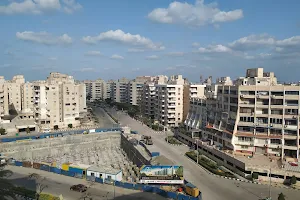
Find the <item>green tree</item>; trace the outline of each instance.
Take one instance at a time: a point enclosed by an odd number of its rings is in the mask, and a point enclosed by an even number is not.
[[[5,129],[1,127],[0,130],[0,135],[6,135],[7,134]]]
[[[72,124],[68,124],[68,128],[73,128],[73,125]]]
[[[29,127],[26,128],[26,133],[29,134],[31,132]]]
[[[12,173],[10,170],[5,170],[5,164],[1,164],[0,167],[0,200],[15,199],[16,199],[14,191],[14,187],[15,188],[13,184],[6,179],[13,174]]]
[[[176,175],[180,177],[183,177],[183,168],[181,165],[176,171]]]
[[[297,180],[297,179],[294,175],[291,177],[290,184],[292,185],[296,184]]]
[[[285,195],[281,192],[278,196],[278,200],[285,200]]]
[[[59,126],[58,128],[58,125],[55,125],[54,128],[54,130],[58,130]]]

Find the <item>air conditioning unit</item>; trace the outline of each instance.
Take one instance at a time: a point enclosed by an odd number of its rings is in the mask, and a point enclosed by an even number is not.
[[[273,124],[270,124],[270,127],[273,127]]]
[[[295,119],[298,117],[294,116],[291,118]]]
[[[271,98],[275,98],[275,95],[271,95]]]
[[[284,128],[287,128],[287,125],[284,125]]]
[[[257,95],[257,99],[258,98],[261,96]]]
[[[239,96],[243,98],[245,96],[242,94]]]

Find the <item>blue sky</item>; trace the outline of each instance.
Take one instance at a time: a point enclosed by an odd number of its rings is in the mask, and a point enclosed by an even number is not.
[[[299,2],[295,0],[284,1],[274,0],[254,0],[250,1],[240,0],[221,0],[215,1],[191,0],[174,2],[170,0],[112,0],[108,1],[58,0],[1,0],[0,5],[0,22],[1,26],[0,49],[0,74],[9,79],[16,74],[24,74],[27,80],[45,79],[50,72],[55,71],[69,74],[80,80],[102,78],[106,80],[124,77],[133,78],[138,75],[181,74],[193,81],[198,81],[201,74],[205,77],[211,75],[215,78],[222,76],[230,76],[234,78],[245,75],[245,68],[263,67],[268,71],[274,71],[280,81],[298,81],[300,70],[300,25]]]

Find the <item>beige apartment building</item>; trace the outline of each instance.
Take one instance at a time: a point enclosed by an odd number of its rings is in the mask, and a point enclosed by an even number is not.
[[[189,98],[192,96],[204,96],[204,91],[205,85],[199,84],[191,84],[185,79],[180,75],[171,76],[170,78],[161,75],[156,77],[151,81],[146,82],[143,88],[143,93],[141,96],[141,106],[142,112],[145,116],[153,119],[158,123],[165,126],[170,127],[176,127],[180,125],[185,119],[188,113],[189,107]]]
[[[86,95],[90,97],[90,101],[94,101],[98,99],[103,99],[110,98],[106,95],[108,95],[108,89],[110,92],[110,89],[107,85],[105,81],[101,79],[96,79],[98,80],[92,81],[88,80],[84,81],[84,83],[86,87]]]
[[[55,125],[59,128],[66,128],[70,123],[74,127],[80,126],[80,118],[86,111],[86,89],[84,84],[77,84],[72,76],[58,73],[51,73],[47,80],[43,81],[36,81],[29,83],[25,83],[25,78],[21,75],[14,76],[12,80],[6,81],[1,76],[0,81],[0,98],[4,102],[0,104],[2,121],[1,119],[1,125],[13,131],[13,129],[25,129],[29,127],[35,130],[42,131],[45,129],[53,129]]]
[[[300,96],[299,94],[300,88],[299,84],[279,84],[273,72],[264,73],[263,68],[247,69],[246,77],[241,77],[234,84],[227,78],[225,81],[217,83],[216,98],[192,99],[190,112],[185,124],[191,129],[199,129],[203,130],[203,137],[211,141],[211,143],[226,149],[230,149],[238,153],[253,155],[258,154],[276,156],[283,158],[299,158],[300,143],[299,136],[299,106]]]

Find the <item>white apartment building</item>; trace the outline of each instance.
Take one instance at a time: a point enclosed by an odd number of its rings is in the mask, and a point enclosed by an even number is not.
[[[88,81],[84,81],[84,83],[86,86],[86,95],[90,97],[90,101],[94,101],[98,99],[106,99],[107,97],[107,85],[105,81],[101,79],[98,79],[94,81],[86,80]]]
[[[113,83],[113,90],[111,91],[112,93],[112,99],[114,102],[123,103],[128,103],[129,95],[128,91],[129,82],[131,82],[127,79],[123,77],[124,78],[119,79]]]
[[[183,116],[184,98],[184,85],[185,81],[180,74],[179,76],[171,76],[169,80],[167,76],[157,76],[152,82],[148,82],[144,85],[141,103],[142,112],[148,117],[154,119],[158,123],[165,126],[172,127],[178,126],[182,122]]]
[[[19,129],[24,129],[28,126],[32,128],[37,125],[39,129],[53,129],[55,125],[59,128],[64,128],[71,124],[75,127],[80,125],[80,114],[86,113],[86,95],[85,93],[86,89],[84,84],[76,84],[73,77],[64,74],[56,73],[51,73],[46,81],[37,81],[30,83],[25,83],[25,78],[21,75],[14,76],[12,80],[6,82],[3,77],[0,77],[0,100],[4,101],[0,105],[1,117],[15,115],[14,121],[5,121],[7,128],[13,129],[15,125]],[[22,123],[25,127],[21,126]],[[11,123],[17,123],[14,125]]]
[[[150,76],[138,76],[133,80],[129,82],[129,87],[128,95],[129,93],[128,103],[132,105],[141,105],[141,101],[143,90],[144,84],[149,81],[151,81],[152,77]]]
[[[222,148],[232,150],[237,153],[250,155],[259,154],[277,156],[283,159],[294,158],[299,159],[300,143],[299,134],[300,84],[279,84],[273,72],[264,73],[263,68],[247,69],[246,77],[239,78],[234,84],[227,78],[219,81],[216,85],[216,98],[196,99],[191,100],[191,108],[187,119],[185,123],[191,130],[198,128],[202,130],[202,138],[209,140],[213,144]],[[209,94],[214,93],[210,91]]]

